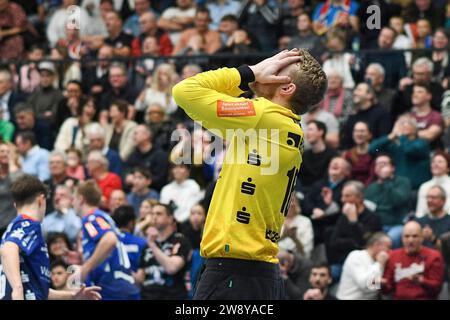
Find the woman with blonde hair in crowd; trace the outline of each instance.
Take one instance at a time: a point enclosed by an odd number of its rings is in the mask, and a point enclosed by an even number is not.
[[[166,114],[171,114],[175,112],[178,107],[172,95],[172,88],[176,83],[178,79],[178,76],[173,65],[165,63],[158,66],[155,71],[152,78],[147,78],[146,84],[146,88],[141,92],[136,101],[135,104],[137,111],[145,111],[149,105],[157,103],[164,107]]]

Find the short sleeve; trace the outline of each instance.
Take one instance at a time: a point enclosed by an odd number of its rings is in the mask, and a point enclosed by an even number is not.
[[[18,245],[18,246],[23,253],[28,256],[35,250],[40,243],[39,239],[42,237],[41,232],[39,225],[26,220],[16,222],[10,231],[5,237],[4,242],[12,242]]]
[[[94,241],[98,241],[108,232],[113,231],[112,227],[105,219],[100,216],[95,216],[95,219],[87,219],[87,220],[83,222],[83,230],[84,234],[86,234],[89,239]]]

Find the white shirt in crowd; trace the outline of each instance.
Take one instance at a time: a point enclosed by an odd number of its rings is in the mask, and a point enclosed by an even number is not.
[[[189,17],[191,18],[195,17],[196,10],[195,7],[193,7],[187,10],[181,10],[180,8],[176,7],[170,7],[163,12],[161,18],[167,19],[168,20],[172,19],[176,17],[183,17],[181,18]],[[174,46],[178,43],[179,39],[180,39],[181,33],[180,31],[171,31],[170,30],[169,35],[171,41]]]
[[[424,216],[428,213],[428,208],[426,198],[426,196],[430,188],[437,185],[442,187],[445,191],[447,196],[446,203],[444,209],[446,212],[450,212],[450,176],[443,176],[441,177],[434,177],[430,180],[422,184],[419,189],[418,194],[416,212],[416,217],[420,218]]]
[[[310,258],[314,245],[314,236],[312,224],[309,218],[299,215],[294,218],[289,227],[292,228],[297,228],[296,237],[303,246],[304,254],[305,258]],[[278,242],[279,248],[285,250],[289,250],[295,252],[297,249],[294,241],[290,238],[284,238]],[[283,225],[281,232],[282,235],[285,227],[284,225]]]
[[[355,250],[350,253],[344,263],[339,285],[336,296],[340,300],[373,300],[377,299],[380,283],[384,270],[381,264],[375,261],[369,254],[367,250]]]
[[[326,60],[323,64],[323,70],[327,75],[333,71],[337,71],[343,79],[343,87],[347,89],[352,89],[356,86],[353,78],[351,72],[350,62],[353,56],[347,52],[343,54],[335,54],[330,58]]]
[[[179,184],[175,181],[173,181],[162,188],[160,195],[160,202],[164,204],[169,204],[172,200],[178,208],[174,211],[174,216],[177,221],[181,223],[187,221],[189,217],[190,213],[190,209],[201,200],[203,199],[204,195],[196,181],[192,179],[188,179],[183,182]]]
[[[145,111],[147,107],[153,104],[158,104],[162,106],[166,114],[171,114],[176,111],[178,107],[172,95],[168,95],[168,94],[164,92],[158,91],[152,88],[146,88],[145,91],[144,100],[142,101],[139,99],[136,100],[135,105],[136,109],[140,111]]]

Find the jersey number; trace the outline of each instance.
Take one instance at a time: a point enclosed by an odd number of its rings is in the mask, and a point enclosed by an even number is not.
[[[289,170],[287,174],[288,178],[288,182],[285,193],[283,202],[281,208],[281,213],[285,216],[287,215],[289,207],[291,195],[295,187],[298,173],[299,173],[299,169],[298,168],[294,167],[290,170]]]

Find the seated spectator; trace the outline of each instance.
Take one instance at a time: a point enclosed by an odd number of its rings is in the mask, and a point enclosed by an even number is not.
[[[134,146],[133,136],[137,125],[134,121],[128,119],[128,105],[126,101],[116,100],[118,101],[113,102],[109,108],[109,115],[111,119],[111,124],[105,126],[106,136],[105,142],[111,149],[119,153],[121,160],[126,162],[133,150]]]
[[[405,77],[400,79],[396,96],[394,102],[392,112],[394,116],[396,116],[412,110],[413,106],[413,101],[412,97],[415,84],[426,85],[430,87],[432,97],[431,102],[431,106],[434,110],[439,111],[441,110],[442,95],[444,90],[440,83],[432,80],[434,69],[433,63],[427,58],[423,57],[418,59],[413,63],[412,70],[412,77]]]
[[[135,107],[137,111],[141,111],[145,114],[147,109],[151,104],[158,103],[163,107],[166,114],[171,114],[175,112],[178,107],[172,95],[172,89],[177,80],[178,76],[173,66],[165,63],[158,66],[153,75],[150,87],[145,88],[139,95],[135,102]]]
[[[343,1],[339,0],[328,0],[316,6],[312,15],[314,23],[313,24],[315,32],[319,35],[323,35],[331,28],[341,22],[343,16],[349,16],[352,27],[356,32],[359,28],[358,27],[358,21],[357,12],[359,5],[356,1],[348,0]]]
[[[373,63],[368,65],[365,71],[365,81],[371,85],[375,93],[378,104],[385,110],[390,114],[391,114],[392,105],[395,97],[396,92],[394,89],[388,88],[384,86],[385,70],[381,64],[377,63]]]
[[[147,112],[145,121],[149,127],[151,131],[155,147],[160,148],[167,152],[173,148],[174,143],[171,139],[172,134],[176,129],[176,125],[172,119],[176,117],[173,114],[171,117],[167,116],[163,107],[157,103],[153,103],[147,108]],[[182,110],[180,107],[178,110]]]
[[[60,128],[66,119],[70,117],[74,117],[78,115],[82,106],[82,100],[84,100],[82,97],[83,94],[81,81],[76,80],[70,80],[65,87],[65,96],[59,103],[56,110],[55,115],[55,120],[54,124],[56,128]]]
[[[138,168],[133,169],[132,191],[127,195],[127,201],[133,208],[137,216],[142,203],[142,202],[148,199],[152,199],[159,200],[159,193],[152,189],[150,187],[152,183],[152,178],[151,174],[149,170],[145,168]]]
[[[406,18],[406,22],[410,22],[414,23],[421,18],[425,18],[432,23],[433,29],[443,25],[445,19],[444,10],[430,0],[415,0],[410,2],[409,6],[406,7],[402,15]]]
[[[160,203],[167,204],[173,202],[176,207],[174,211],[174,216],[177,222],[182,223],[189,219],[190,211],[193,205],[202,200],[203,196],[199,186],[195,180],[189,179],[190,173],[190,168],[185,164],[174,164],[171,170],[173,181],[162,188],[160,195]]]
[[[365,83],[359,83],[353,91],[353,102],[356,113],[350,116],[343,129],[342,146],[345,150],[353,147],[352,135],[354,126],[358,121],[363,121],[368,123],[372,134],[375,139],[387,134],[388,134],[391,129],[391,122],[390,115],[376,102],[376,95],[372,87]]]
[[[428,181],[423,183],[420,187],[418,192],[417,203],[415,214],[416,218],[421,218],[425,216],[428,212],[427,203],[427,194],[430,188],[434,186],[438,186],[442,187],[445,191],[447,200],[445,204],[445,211],[450,213],[450,179],[449,175],[450,169],[450,156],[444,152],[439,151],[434,153],[431,159],[431,167],[432,179]]]
[[[89,138],[87,133],[93,125],[97,124],[94,122],[97,109],[93,98],[88,98],[88,99],[80,101],[81,105],[77,112],[76,116],[67,118],[59,128],[58,134],[54,145],[54,149],[64,152],[68,149],[72,147],[85,151],[87,151],[89,143]]]
[[[104,128],[97,123],[93,123],[86,131],[86,135],[89,142],[88,147],[89,151],[93,151],[96,150],[101,152],[107,159],[109,163],[108,170],[120,176],[122,173],[122,160],[121,160],[118,152],[110,148],[106,143],[106,132]]]
[[[392,131],[389,135],[383,136],[371,142],[369,148],[369,152],[372,156],[379,152],[385,152],[391,155],[396,165],[396,175],[403,176],[409,178],[413,190],[417,190],[420,185],[431,178],[430,169],[430,162],[429,155],[430,151],[429,144],[426,140],[422,139],[417,136],[417,123],[414,117],[408,114],[399,117],[396,122]]]
[[[418,49],[428,49],[432,47],[432,33],[430,21],[426,19],[420,18],[422,19],[418,19],[415,23],[416,31],[413,35],[413,48]],[[412,56],[413,61],[421,54],[413,53],[413,58]]]
[[[158,201],[150,199],[146,200],[144,200],[141,205],[139,212],[139,218],[136,226],[135,233],[136,234],[140,236],[144,236],[145,232],[144,232],[147,228],[148,227],[153,225],[154,223],[154,218],[155,218],[152,210],[155,205],[158,204]]]
[[[70,148],[66,150],[67,161],[67,165],[66,172],[67,176],[78,180],[79,181],[83,181],[86,179],[86,175],[84,166],[82,162],[83,155],[81,151],[81,150],[74,148]]]
[[[0,60],[4,60],[19,59],[23,58],[25,45],[23,35],[24,31],[26,31],[28,23],[26,14],[22,7],[18,4],[8,0],[3,0],[0,4],[0,26],[2,42],[0,48]]]
[[[144,167],[149,169],[152,175],[152,186],[156,191],[160,191],[163,186],[167,183],[168,169],[169,165],[168,160],[168,154],[159,148],[158,148],[153,145],[151,132],[147,125],[138,125],[136,128],[133,139],[135,145],[135,149],[131,154],[126,163],[127,168]]]
[[[364,203],[364,186],[361,182],[355,181],[347,181],[342,190],[342,206],[341,213],[332,232],[327,245],[327,253],[328,261],[331,265],[332,276],[335,281],[338,281],[341,275],[343,263],[350,252],[354,250],[362,249],[365,245],[367,240],[371,234],[382,230],[382,226],[380,216],[367,208]]]
[[[109,209],[109,203],[112,192],[117,189],[122,189],[122,184],[121,180],[119,176],[113,173],[108,171],[108,161],[104,155],[99,151],[95,150],[90,152],[87,157],[87,167],[89,175],[93,178],[98,185],[102,193],[102,207]]]
[[[0,109],[0,137],[1,141],[6,142],[11,142],[13,138],[14,134],[15,127],[14,126],[11,122],[3,119],[3,114],[4,110]]]
[[[284,283],[285,291],[287,300],[298,300],[302,299],[303,295],[309,286],[309,278],[312,265],[311,261],[301,256],[296,255],[289,251],[284,250],[280,249],[277,257],[279,261],[280,267],[280,273]]]
[[[239,1],[233,0],[216,0],[212,1],[207,1],[208,3],[206,5],[210,13],[211,19],[209,26],[210,30],[218,30],[220,22],[221,22],[223,17],[227,15],[234,15],[234,16],[238,13],[240,9],[240,5]]]
[[[173,50],[173,45],[167,32],[157,26],[157,17],[153,12],[147,11],[140,16],[139,21],[140,28],[140,32],[135,38],[132,43],[132,56],[141,56],[143,52],[144,44],[145,39],[149,37],[155,37],[158,50],[158,55],[167,56],[171,55]]]
[[[378,63],[383,66],[385,73],[384,86],[388,88],[397,88],[399,81],[407,74],[407,69],[404,55],[402,53],[395,51],[387,51],[392,50],[396,35],[395,29],[385,26],[380,32],[378,37],[377,46],[378,51],[373,53],[368,53],[363,57],[365,61],[365,65],[363,70],[365,70],[367,66],[373,63]],[[381,51],[385,51],[387,52],[379,52]]]
[[[389,258],[389,254],[391,247],[391,239],[385,234],[379,232],[374,234],[369,238],[365,249],[352,251],[345,260],[340,281],[336,295],[339,300],[377,300],[380,292],[375,289],[380,285],[385,266]]]
[[[82,74],[80,65],[77,61],[72,62],[71,59],[75,59],[69,56],[69,53],[66,48],[58,44],[55,48],[52,48],[49,58],[55,62],[58,66],[59,70],[58,71],[57,84],[62,84],[63,87],[66,87],[69,82],[73,80],[77,81],[81,81]]]
[[[32,92],[39,86],[40,80],[40,75],[37,69],[37,63],[45,57],[45,52],[44,48],[38,45],[32,45],[27,51],[27,58],[30,62],[21,66],[19,70],[20,80],[18,84],[19,90],[28,94]]]
[[[352,100],[353,96],[351,90],[344,88],[343,83],[343,78],[338,72],[334,70],[330,70],[327,75],[328,83],[327,91],[324,97],[323,110],[333,113],[333,114],[339,122],[339,127],[342,128],[350,115],[354,113]]]
[[[160,18],[157,23],[158,27],[164,30],[169,33],[170,39],[175,46],[178,42],[182,31],[192,26],[195,17],[196,11],[195,4],[193,0],[176,0],[176,6],[168,8],[163,12]]]
[[[126,57],[130,56],[131,52],[131,45],[133,38],[132,36],[124,32],[122,28],[123,24],[122,16],[116,11],[112,11],[108,13],[107,12],[105,22],[108,33],[108,37],[104,39],[104,43],[112,47],[114,56],[122,57]]]
[[[232,53],[237,55],[241,55],[253,53],[257,53],[258,51],[257,44],[253,42],[253,41],[248,32],[242,29],[237,29],[239,30],[234,31],[232,35],[228,37],[227,42],[215,53]],[[237,67],[247,61],[246,59],[239,58],[237,59],[232,59],[226,60],[222,62],[223,64],[231,67],[233,66]]]
[[[70,289],[67,282],[70,274],[68,272],[68,267],[69,267],[63,260],[59,259],[53,261],[50,267],[51,277],[51,285],[52,289],[65,291]]]
[[[134,70],[135,74],[134,83],[137,88],[143,88],[151,86],[152,76],[158,66],[164,63],[164,61],[156,57],[160,56],[159,49],[158,39],[154,36],[147,36],[143,39],[142,46],[142,53],[138,56],[146,56],[146,58],[137,60],[135,64]]]
[[[402,16],[392,16],[389,21],[389,25],[392,29],[396,31],[396,36],[392,48],[401,50],[412,49],[412,41],[410,37],[406,34],[404,20]],[[404,54],[406,65],[409,67],[411,64],[412,56],[411,52],[405,52]]]
[[[332,158],[337,157],[337,151],[327,146],[325,142],[325,138],[327,133],[326,127],[324,123],[316,120],[311,120],[306,127],[306,139],[309,143],[310,147],[304,153],[302,159],[302,165],[299,173],[301,177],[300,181],[302,190],[306,191],[310,187],[317,181],[325,177],[328,166]]]
[[[25,98],[14,89],[14,81],[13,76],[10,70],[5,68],[0,68],[0,110],[2,110],[2,119],[5,121],[10,121],[14,123],[15,119],[15,106],[21,102]]]
[[[313,224],[315,241],[315,245],[323,243],[328,229],[336,223],[341,209],[341,195],[343,186],[346,182],[351,172],[351,166],[343,157],[334,157],[331,161],[328,167],[328,176],[325,178],[316,182],[312,187],[310,191],[305,194],[305,199],[302,203],[302,212],[307,216],[311,218]]]
[[[395,165],[391,156],[387,154],[380,153],[375,156],[374,162],[375,180],[367,188],[365,192],[365,199],[373,202],[376,206],[376,211],[379,215],[383,226],[383,230],[392,240],[393,244],[393,248],[399,248],[401,245],[401,237],[403,226],[403,222],[409,212],[409,202],[411,195],[411,185],[409,179],[396,174]]]
[[[99,100],[103,92],[110,91],[109,74],[109,68],[111,63],[110,59],[114,56],[113,49],[110,45],[103,45],[98,49],[96,57],[99,61],[94,65],[86,64],[82,64],[82,80],[83,92],[84,92],[93,96]]]
[[[441,147],[442,143],[440,140],[444,127],[444,123],[441,114],[437,111],[433,110],[430,103],[432,98],[432,93],[430,87],[426,85],[415,84],[413,89],[412,102],[413,107],[411,115],[416,119],[418,130],[418,137],[428,141],[433,149]]]
[[[310,260],[314,245],[314,236],[312,224],[309,218],[301,215],[301,209],[295,193],[292,193],[289,208],[281,232],[280,240],[278,242],[279,248],[292,252],[296,255],[300,255]]]
[[[279,22],[279,12],[272,2],[265,0],[243,0],[241,6],[241,7],[237,15],[240,26],[255,36],[261,48],[261,52],[271,52],[277,48],[277,37],[276,32],[272,32]]]
[[[210,13],[208,9],[204,7],[199,7],[196,11],[194,22],[194,27],[186,30],[181,33],[179,41],[176,44],[174,48],[173,53],[175,55],[183,54],[188,48],[188,44],[191,38],[195,36],[201,36],[202,40],[202,50],[208,54],[212,54],[216,52],[221,46],[221,40],[219,32],[209,29],[208,25],[211,21]]]
[[[52,62],[42,62],[37,66],[40,73],[40,83],[39,87],[35,89],[27,99],[27,103],[32,106],[35,113],[36,118],[43,121],[49,127],[54,120],[58,104],[64,98],[60,90],[54,87],[54,82],[56,78],[56,68]]]
[[[330,286],[332,282],[332,276],[330,267],[326,264],[317,264],[312,266],[310,274],[309,279],[310,288],[305,292],[303,296],[303,300],[337,300],[335,296],[330,293]]]
[[[420,224],[414,221],[411,221],[405,224],[402,237],[404,247],[395,250],[390,253],[388,261],[385,268],[382,283],[382,289],[385,294],[391,294],[395,300],[436,300],[443,284],[444,270],[444,262],[440,252],[423,246],[423,232]]]
[[[53,151],[48,158],[48,162],[50,173],[50,178],[44,181],[44,183],[47,187],[47,207],[46,214],[54,211],[53,203],[57,185],[64,185],[71,189],[78,183],[78,180],[67,176],[66,167],[67,169],[66,157],[65,153],[58,151]]]
[[[234,15],[226,15],[221,18],[219,26],[217,31],[219,31],[221,36],[222,44],[223,44],[227,43],[228,39],[232,36],[234,32],[240,29],[238,21],[236,16]]]
[[[370,130],[369,124],[363,121],[359,121],[355,123],[353,130],[353,139],[354,147],[348,150],[343,153],[343,157],[351,164],[352,168],[350,178],[359,181],[365,184],[366,186],[372,181],[374,173],[373,162],[373,157],[369,153],[369,144],[372,137]]]
[[[123,26],[124,32],[133,36],[134,37],[138,37],[141,32],[140,23],[140,19],[144,14],[149,12],[154,13],[151,7],[151,0],[135,0],[134,12],[131,16],[127,18]]]
[[[332,71],[337,72],[342,79],[343,83],[343,88],[352,90],[355,86],[355,82],[352,73],[352,64],[354,60],[354,56],[347,52],[341,52],[345,50],[345,38],[338,34],[337,35],[329,36],[327,39],[326,44],[327,50],[322,57],[323,63],[323,70],[328,76]]]
[[[450,75],[450,70],[449,57],[448,51],[445,50],[441,51],[432,51],[431,54],[428,54],[428,58],[433,62],[433,81],[438,82],[442,84],[444,79]],[[449,49],[449,36],[444,28],[439,28],[435,30],[432,41],[432,49]],[[448,88],[448,84],[446,87]]]
[[[57,232],[66,234],[70,242],[71,243],[75,243],[82,226],[80,218],[72,207],[72,202],[73,198],[71,193],[71,189],[65,185],[61,184],[55,187],[52,207],[54,211],[50,211],[50,213],[44,217],[42,224],[42,231],[45,238],[48,234]]]
[[[446,211],[444,207],[447,199],[446,191],[440,186],[436,185],[428,189],[426,198],[427,200],[427,215],[417,219],[416,220],[422,227],[424,241],[423,245],[430,248],[439,249],[439,241],[441,236],[450,231],[450,218],[449,211]]]
[[[82,265],[82,257],[81,253],[73,250],[72,251],[73,247],[65,233],[55,232],[48,234],[46,239],[50,261],[51,264],[54,261],[59,259],[63,260],[66,264],[71,265]]]
[[[141,256],[144,248],[146,247],[147,243],[145,239],[134,235],[135,225],[135,219],[136,215],[132,207],[127,205],[122,205],[115,209],[112,213],[112,217],[117,227],[122,232],[120,233],[121,241],[124,245],[130,261],[131,267],[132,272],[137,272],[139,268]]]
[[[113,213],[119,207],[124,205],[128,205],[126,194],[123,190],[119,189],[116,189],[111,192],[111,194],[108,205],[109,211],[111,213]]]
[[[187,299],[187,293],[184,276],[190,261],[192,250],[188,239],[179,233],[175,232],[174,227],[175,220],[171,209],[165,205],[158,204],[153,209],[155,216],[154,226],[149,227],[146,231],[147,239],[147,245],[142,252],[139,268],[137,272],[136,279],[142,286],[141,297],[145,300],[152,300]]]
[[[20,157],[22,171],[27,174],[29,174],[38,177],[42,182],[50,178],[49,163],[49,152],[45,149],[43,149],[36,144],[36,138],[34,133],[30,131],[24,131],[17,134],[15,141],[16,146],[21,158]]]

